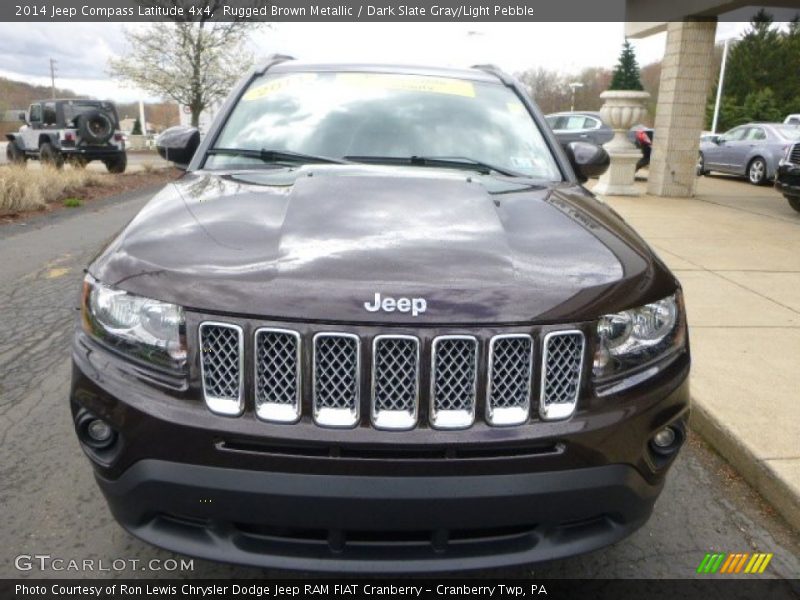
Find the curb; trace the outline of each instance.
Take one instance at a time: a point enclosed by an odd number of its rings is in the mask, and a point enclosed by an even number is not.
[[[733,466],[740,475],[773,506],[795,531],[800,531],[800,495],[786,480],[773,470],[769,463],[758,458],[722,421],[717,418],[696,398],[692,397],[692,406],[689,425],[696,432]]]

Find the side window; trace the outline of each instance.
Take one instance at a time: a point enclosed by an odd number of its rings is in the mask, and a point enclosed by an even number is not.
[[[764,129],[759,127],[754,127],[749,129],[746,139],[749,140],[759,141],[767,139],[766,133]]]
[[[730,130],[721,136],[721,140],[722,139],[727,142],[732,141],[738,141],[742,139],[747,131],[747,127],[741,127]]]
[[[571,130],[575,130],[584,129],[584,125],[585,117],[581,116],[572,116],[568,118],[567,123],[565,128]]]
[[[557,130],[564,129],[566,124],[566,118],[562,116],[554,117],[550,122],[552,129]]]
[[[787,120],[787,124],[794,125],[800,125],[800,117],[791,117]]]
[[[57,122],[56,111],[56,107],[54,102],[49,102],[44,104],[43,114],[43,118],[42,118],[44,126],[55,126]]]
[[[31,122],[35,122],[40,123],[42,120],[42,112],[40,104],[34,104],[30,106],[29,113],[29,117]]]
[[[600,122],[594,118],[588,117],[585,120],[584,124],[584,128],[587,129],[596,129],[600,127]]]

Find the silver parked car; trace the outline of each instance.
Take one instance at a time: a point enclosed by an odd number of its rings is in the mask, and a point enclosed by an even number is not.
[[[550,126],[559,142],[563,146],[571,142],[580,141],[590,142],[599,145],[609,142],[614,136],[613,130],[603,122],[598,112],[586,111],[579,112],[563,112],[546,115],[545,119]]]
[[[717,171],[737,175],[746,176],[753,185],[763,185],[774,179],[779,162],[793,142],[800,141],[800,126],[772,123],[749,123],[734,128],[719,136],[713,136],[701,142],[697,166],[697,175],[704,175],[711,171]]]

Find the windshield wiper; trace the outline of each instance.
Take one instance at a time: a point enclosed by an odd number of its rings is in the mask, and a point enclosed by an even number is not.
[[[530,176],[503,167],[499,167],[479,160],[467,157],[431,156],[416,156],[404,157],[382,156],[353,156],[344,156],[346,160],[358,162],[384,164],[396,164],[418,166],[426,166],[474,170],[484,174],[490,174],[494,172],[505,176],[526,178]]]
[[[263,162],[268,163],[288,162],[297,163],[318,163],[347,164],[349,161],[329,157],[295,152],[291,151],[264,149],[258,150],[230,148],[210,148],[206,154],[213,155],[242,156],[259,159]]]

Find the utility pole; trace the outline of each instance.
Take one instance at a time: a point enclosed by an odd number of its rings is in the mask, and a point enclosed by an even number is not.
[[[584,84],[580,82],[572,82],[567,85],[571,88],[571,103],[570,112],[574,112],[575,108],[575,99],[576,89],[584,87]]]
[[[51,85],[51,91],[52,99],[56,99],[55,78],[55,64],[58,62],[50,57],[50,63]]]
[[[712,133],[716,134],[722,94],[723,93],[724,79],[730,38],[726,38],[724,42],[723,54],[716,97],[712,125]]]
[[[139,99],[139,118],[141,126],[141,132],[145,139],[148,134],[147,130],[147,126],[145,110],[145,106],[143,100]]]

